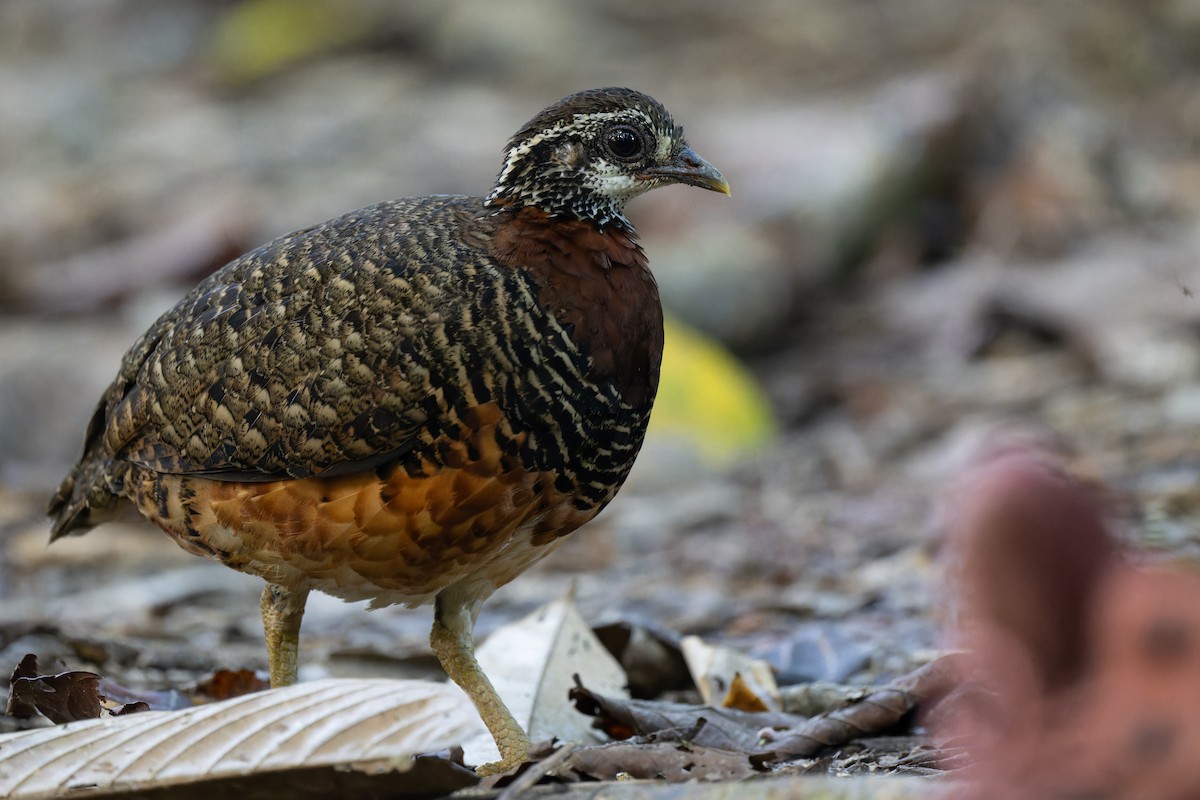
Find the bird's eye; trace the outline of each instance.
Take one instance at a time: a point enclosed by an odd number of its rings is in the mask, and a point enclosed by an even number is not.
[[[605,139],[607,148],[612,155],[622,160],[631,160],[641,157],[645,151],[642,138],[634,128],[627,126],[619,126],[611,129],[606,133]]]

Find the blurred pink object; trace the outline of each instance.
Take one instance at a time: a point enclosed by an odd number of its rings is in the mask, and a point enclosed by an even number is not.
[[[952,644],[967,649],[969,669],[958,689],[927,713],[926,720],[939,741],[964,745],[972,763],[964,773],[973,798],[1079,798],[1171,800],[1200,797],[1200,575],[1132,567],[1120,560],[1098,492],[1069,476],[1054,457],[1029,447],[996,454],[972,469],[956,487],[952,503],[951,550],[957,563],[952,583],[960,610]]]

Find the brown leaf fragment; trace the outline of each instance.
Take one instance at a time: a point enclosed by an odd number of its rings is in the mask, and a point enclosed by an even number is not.
[[[741,752],[758,749],[759,731],[765,727],[789,728],[804,723],[804,718],[778,713],[755,713],[706,706],[612,698],[590,691],[578,682],[569,695],[579,712],[596,717],[595,725],[614,739],[626,739],[636,736],[652,736],[659,742],[683,741],[693,745]]]
[[[721,704],[723,708],[735,709],[748,712],[765,712],[769,710],[768,706],[754,689],[750,687],[741,673],[735,673],[728,691]]]
[[[6,706],[6,715],[21,719],[29,719],[39,715],[36,706],[28,702],[18,693],[12,691],[12,687],[17,681],[37,676],[37,660],[34,654],[26,654],[14,669],[10,678],[10,690]]]
[[[744,753],[719,749],[664,742],[641,744],[622,742],[577,748],[566,760],[565,767],[584,777],[601,781],[615,780],[622,775],[645,780],[663,780],[673,783],[697,780],[710,781],[738,781],[757,774]]]
[[[101,699],[98,689],[99,677],[93,673],[78,671],[69,671],[54,675],[29,678],[18,678],[10,684],[9,708],[26,711],[31,708],[57,724],[100,717],[101,711]]]
[[[254,670],[244,669],[237,670],[219,669],[198,681],[195,691],[198,699],[221,701],[251,693],[270,689],[269,682],[262,679]]]
[[[30,678],[38,676],[38,663],[36,654],[29,653],[25,655],[15,668],[11,676],[10,682],[19,678]]]
[[[69,671],[47,676],[38,674],[37,659],[34,654],[27,654],[14,670],[11,680],[6,713],[13,717],[28,718],[41,714],[57,724],[86,719],[94,719],[101,715],[101,696],[99,692],[99,676],[93,673],[81,671]]]
[[[87,719],[94,719],[104,715],[119,716],[152,710],[174,710],[190,706],[190,702],[180,693],[171,691],[143,691],[133,690],[90,672],[82,671],[66,671],[52,675],[40,675],[36,655],[28,654],[14,669],[6,711],[10,716],[27,719],[40,715],[57,724]]]
[[[641,699],[654,698],[665,691],[690,687],[692,683],[686,663],[680,649],[680,636],[674,632],[648,624],[623,620],[595,627],[593,631],[604,646],[618,661],[626,672],[628,689],[632,696]]]
[[[962,671],[959,656],[950,655],[933,661],[896,680],[893,684],[871,692],[854,704],[817,716],[781,734],[773,734],[773,746],[752,754],[755,765],[811,757],[823,750],[842,746],[853,740],[882,734],[897,727],[917,707],[935,704],[955,686]]]

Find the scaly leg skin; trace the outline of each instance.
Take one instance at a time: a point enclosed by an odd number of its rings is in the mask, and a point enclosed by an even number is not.
[[[476,766],[476,772],[480,777],[508,772],[525,762],[530,743],[527,735],[509,711],[476,660],[472,635],[479,604],[479,599],[459,596],[452,588],[437,595],[435,606],[435,617],[431,633],[431,647],[449,677],[465,691],[474,704],[499,749],[501,761]]]
[[[309,590],[305,588],[299,589],[289,589],[276,584],[268,584],[263,591],[261,601],[262,618],[268,657],[271,688],[291,685],[297,683],[299,632]]]

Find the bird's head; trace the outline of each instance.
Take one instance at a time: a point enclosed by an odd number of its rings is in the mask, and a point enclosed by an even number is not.
[[[676,183],[691,185],[727,194],[731,191],[722,174],[688,147],[681,128],[660,103],[646,95],[623,87],[588,90],[566,98],[543,110],[526,124],[510,140],[496,185],[484,202],[489,207],[535,207],[555,216],[587,220],[599,226],[614,224],[629,228],[622,212],[627,201],[655,187]]]

